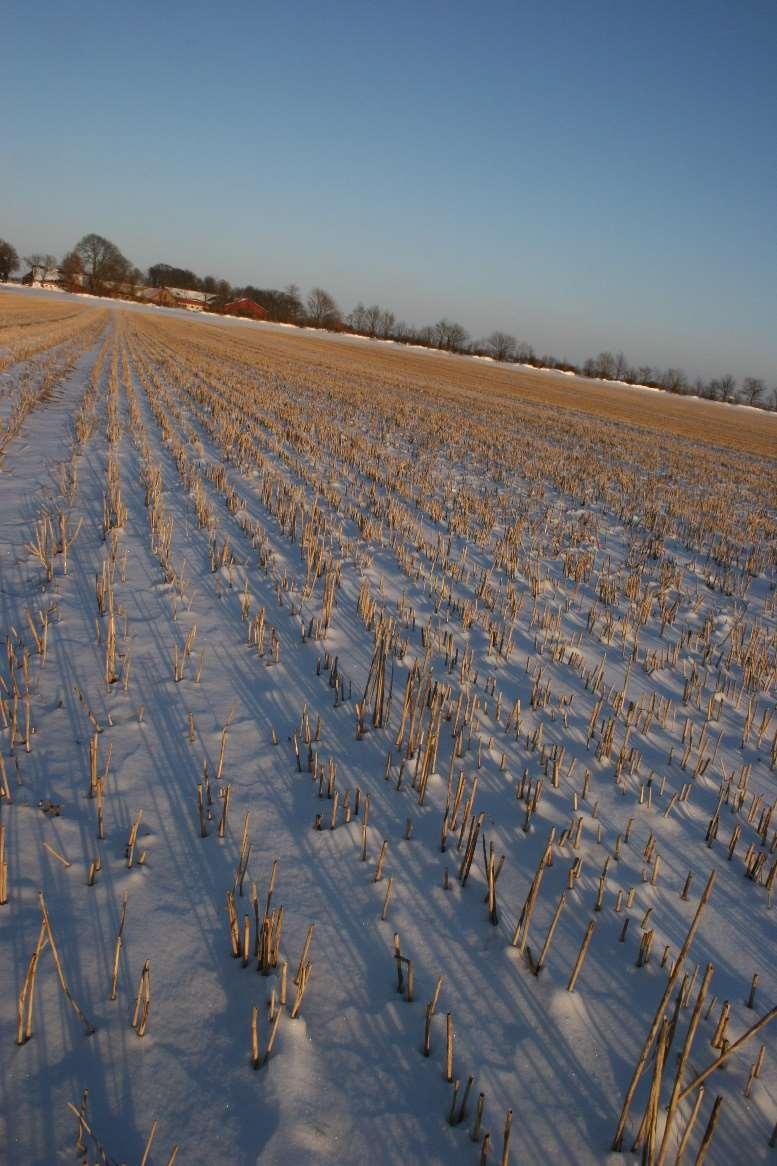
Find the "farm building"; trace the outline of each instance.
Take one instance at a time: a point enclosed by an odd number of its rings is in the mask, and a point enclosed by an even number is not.
[[[173,288],[168,289],[174,298],[177,306],[197,311],[203,311],[208,308],[213,298],[211,294],[196,290]]]
[[[20,282],[26,286],[33,286],[43,284],[59,284],[62,279],[61,273],[58,267],[48,267],[36,264],[22,277]]]
[[[139,294],[143,300],[160,306],[185,308],[189,310],[202,311],[208,308],[213,297],[204,292],[187,289],[163,287],[144,287]]]
[[[144,301],[165,307],[174,307],[178,304],[170,289],[163,287],[159,288],[144,288],[139,291],[139,297]]]
[[[261,320],[266,320],[268,314],[265,308],[260,305],[250,298],[244,297],[226,304],[223,310],[224,314],[246,318]]]

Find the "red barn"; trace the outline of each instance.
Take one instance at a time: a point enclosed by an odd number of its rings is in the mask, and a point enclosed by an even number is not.
[[[251,299],[247,298],[241,298],[226,304],[223,310],[225,314],[246,318],[260,320],[266,320],[268,313],[263,307]]]

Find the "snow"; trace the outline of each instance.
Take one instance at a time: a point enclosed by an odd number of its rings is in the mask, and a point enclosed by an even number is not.
[[[569,377],[576,377],[576,374],[570,370],[565,370],[543,366],[538,366],[526,364],[520,364],[519,367],[534,372],[544,372]]]
[[[398,491],[393,499],[417,524],[409,541],[420,572],[403,570],[387,525],[381,538],[359,539],[353,514],[369,511],[366,470],[325,449],[320,468],[294,442],[313,417],[365,442],[375,437],[373,405],[356,408],[342,385],[328,402],[304,376],[263,389],[266,373],[239,361],[239,334],[187,319],[188,335],[214,353],[210,375],[195,376],[181,338],[185,316],[134,308],[110,313],[103,368],[92,345],[29,416],[0,461],[0,627],[30,650],[31,750],[0,724],[0,743],[14,801],[0,810],[7,835],[8,903],[0,908],[1,1140],[10,1161],[36,1166],[72,1161],[76,1121],[66,1107],[89,1089],[88,1121],[117,1162],[139,1162],[152,1121],[159,1123],[150,1162],[165,1163],[175,1142],[181,1163],[477,1163],[481,1149],[469,1139],[477,1093],[484,1091],[493,1160],[500,1160],[505,1112],[513,1109],[512,1162],[636,1162],[609,1149],[625,1087],[667,979],[661,952],[678,953],[710,869],[718,879],[687,967],[713,962],[717,1006],[698,1034],[691,1062],[698,1071],[717,1055],[709,1044],[723,999],[731,1002],[730,1036],[737,1036],[777,1000],[774,919],[764,888],[743,877],[746,846],[760,843],[747,816],[751,796],[775,802],[775,773],[768,760],[774,724],[756,741],[760,717],[775,707],[774,554],[737,595],[710,585],[712,546],[691,549],[670,530],[662,557],[680,572],[678,617],[661,632],[654,605],[637,650],[663,653],[709,620],[711,648],[685,638],[675,666],[630,666],[632,641],[602,638],[606,609],[587,580],[575,586],[564,573],[561,552],[593,554],[599,573],[622,572],[651,532],[644,499],[659,495],[664,449],[628,511],[561,490],[549,473],[540,498],[516,472],[501,479],[486,457],[464,460],[454,432],[438,454],[433,481],[453,499],[505,497],[486,544],[455,533]],[[469,746],[451,768],[477,784],[485,837],[506,860],[497,884],[498,926],[489,922],[480,845],[465,887],[457,879],[462,856],[453,834],[439,850],[453,740],[446,720],[423,806],[412,787],[416,759],[407,760],[400,784],[399,708],[411,663],[425,659],[421,628],[428,634],[433,677],[479,705]],[[257,1072],[248,1063],[251,1006],[260,1008],[261,1041],[268,1039],[266,1001],[281,980],[231,958],[225,910],[247,811],[251,851],[245,891],[255,882],[263,906],[272,864],[279,859],[273,907],[285,907],[280,953],[293,977],[309,924],[314,923],[311,978],[297,1020],[285,1010],[272,1056]],[[762,1033],[766,1061],[749,1100],[741,1095],[758,1040],[713,1076],[692,1146],[694,1155],[714,1096],[725,1098],[708,1163],[768,1162],[768,1136],[777,1118],[777,1026]],[[327,545],[343,563],[332,624],[323,640],[301,638],[321,609],[324,578],[306,595],[303,551],[265,500],[263,480],[294,485],[308,521],[315,505],[326,518]],[[42,506],[61,506],[58,468],[71,459],[71,423],[93,374],[97,385],[94,431],[73,457],[78,472],[70,525],[82,522],[65,570],[60,554],[50,583],[29,551],[33,523]],[[374,643],[356,608],[365,579],[372,597],[398,621],[408,649],[396,657],[391,726],[356,734],[356,703],[367,680]],[[694,779],[699,738],[716,676],[741,686],[743,667],[724,654],[739,621],[762,630],[772,687],[724,697],[708,730],[715,761]],[[292,750],[304,710],[322,725],[317,759],[337,763],[337,790],[370,796],[367,863],[360,862],[363,812],[333,829],[312,830],[315,813],[328,824],[333,805]],[[560,835],[580,816],[582,837],[559,844],[544,875],[528,938],[535,959],[575,859],[583,860],[541,975],[535,977],[511,940],[551,827]],[[31,1041],[16,1048],[16,998],[38,935],[42,888],[69,988],[97,1031],[87,1037],[60,989],[50,950],[41,954]],[[255,465],[225,458],[209,404],[228,403],[237,382],[260,394],[262,447]],[[529,520],[516,579],[493,570],[494,607],[482,591],[469,630],[433,591],[444,576],[455,597],[472,601],[511,515]],[[107,617],[98,615],[94,583],[115,537],[119,653],[130,652],[129,682],[104,683]],[[143,436],[159,472],[178,582],[165,582],[151,539],[142,475]],[[645,711],[651,698],[673,700],[672,714],[629,737],[641,756],[639,772],[613,780],[629,700]],[[232,787],[226,836],[200,837],[195,795],[207,760],[218,817],[218,785]],[[455,1027],[455,1076],[475,1078],[465,1123],[449,1126],[450,1085],[443,1079],[444,1022],[449,1011]],[[614,756],[600,760],[586,730],[597,698],[583,676],[603,664],[604,715],[616,718]],[[704,840],[722,779],[751,766],[744,813],[723,805],[719,839],[708,849]],[[509,584],[525,601],[514,621],[514,649],[504,660],[488,648],[488,618],[496,619]],[[243,589],[281,638],[279,663],[249,645],[240,606]],[[127,516],[107,542],[101,525],[110,445],[114,444]],[[89,796],[90,711],[97,723],[100,772],[106,765],[105,840],[97,839],[95,798]],[[152,990],[148,1032],[140,1039],[130,1024],[139,977],[149,959]],[[394,933],[414,968],[415,1000],[408,1003],[395,991]],[[116,1002],[108,999],[115,937],[124,893],[129,903]],[[558,785],[527,738],[542,726],[545,744],[565,747]],[[545,788],[528,830],[516,789],[525,770]],[[181,464],[195,466],[212,519],[198,527],[192,489],[179,477]],[[415,457],[412,421],[386,438],[388,452],[404,462]],[[574,993],[565,988],[588,919],[595,920],[593,940]],[[335,706],[323,653],[334,654],[353,693]],[[421,1055],[425,1008],[443,975],[430,1058]],[[118,441],[107,441],[112,346],[116,344]],[[774,523],[767,462],[747,489]],[[508,448],[529,440],[520,413],[501,414]],[[176,682],[171,655],[196,625],[193,656]],[[48,656],[43,665],[27,627],[48,612]],[[649,965],[635,967],[645,912],[656,932]],[[35,383],[44,368],[38,357],[8,379],[8,404],[25,377]],[[682,685],[695,669],[706,678],[703,700],[682,704]],[[211,538],[230,541],[235,563],[211,570]],[[140,809],[139,865],[126,866],[127,832]],[[683,769],[680,742],[686,717],[694,733],[691,760]],[[741,529],[748,510],[744,485],[729,496]],[[438,536],[453,543],[448,566],[430,560]],[[460,656],[449,672],[440,639],[450,631]],[[532,708],[532,692],[550,679],[555,699]],[[656,590],[659,564],[647,557],[640,582]],[[504,729],[515,698],[521,699],[521,733]],[[593,910],[603,864],[609,855],[603,911]],[[319,492],[318,480],[332,483],[354,511]],[[384,878],[373,881],[382,840],[389,840]],[[756,1010],[745,1007],[752,973],[760,975]],[[651,884],[650,837],[662,859],[659,877]],[[645,1102],[646,1078],[629,1126],[633,1139]],[[534,558],[543,566],[535,601],[528,580]],[[615,912],[616,895],[632,888],[635,904]],[[227,730],[223,780],[215,781],[224,726]],[[472,675],[460,679],[463,650],[474,652]],[[737,823],[743,832],[731,863],[726,848]],[[498,723],[487,680],[504,694]],[[88,863],[101,856],[95,886],[86,886]],[[614,714],[611,698],[628,683],[623,711]],[[678,895],[689,869],[695,874],[688,902]],[[393,889],[387,920],[380,920],[389,875]],[[751,695],[755,726],[741,745]],[[688,489],[716,490],[689,472]],[[238,491],[240,506],[224,506],[226,487]],[[175,346],[176,359],[154,342],[161,334]],[[573,647],[582,654],[580,672],[567,663]],[[398,614],[403,600],[415,609],[414,622]],[[688,781],[690,798],[667,807]],[[621,621],[630,607],[621,597],[613,610]],[[591,771],[591,792],[582,797],[583,771]],[[467,570],[453,575],[466,545]],[[574,695],[565,715],[556,697]]]

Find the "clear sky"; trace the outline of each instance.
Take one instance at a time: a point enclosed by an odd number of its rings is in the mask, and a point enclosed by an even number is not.
[[[0,119],[0,233],[19,249],[64,253],[88,230],[107,235],[141,268],[159,260],[262,286],[323,284],[348,311],[357,299],[380,302],[416,324],[451,315],[477,336],[501,327],[547,351],[580,359],[604,347],[623,348],[634,363],[680,364],[692,372],[777,376],[777,2],[773,0],[550,0],[466,3],[450,0],[227,2],[12,0],[3,8]]]

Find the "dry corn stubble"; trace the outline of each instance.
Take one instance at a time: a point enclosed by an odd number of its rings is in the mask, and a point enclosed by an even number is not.
[[[317,818],[334,832],[313,835],[321,877],[345,870],[338,845],[367,857],[369,792],[380,824],[366,881],[384,881],[381,917],[425,914],[435,899],[417,892],[414,865],[429,851],[457,851],[458,883],[448,890],[451,918],[475,910],[528,959],[533,1007],[541,1011],[545,985],[566,986],[594,1007],[587,974],[608,942],[608,910],[626,911],[611,976],[663,977],[671,993],[684,975],[671,1022],[660,1007],[643,1053],[639,1141],[651,1161],[663,1150],[659,1120],[674,1065],[668,1055],[681,1004],[694,987],[677,921],[666,914],[665,887],[683,904],[712,851],[737,872],[747,902],[767,910],[775,884],[773,801],[764,792],[763,771],[777,768],[777,735],[769,703],[775,669],[775,600],[753,582],[775,570],[774,486],[765,461],[725,451],[769,452],[769,432],[714,410],[707,442],[689,440],[695,402],[660,402],[660,415],[640,397],[582,385],[571,413],[568,391],[532,374],[481,371],[447,358],[351,351],[300,338],[295,349],[266,333],[225,334],[167,319],[126,319],[120,345],[102,352],[101,409],[79,415],[79,441],[100,441],[103,556],[96,578],[101,678],[111,697],[129,684],[127,632],[122,630],[121,541],[133,537],[126,511],[138,487],[121,455],[130,448],[138,472],[147,543],[170,599],[163,674],[181,693],[189,747],[208,731],[209,670],[193,657],[194,638],[212,651],[210,616],[196,607],[201,567],[210,603],[223,611],[213,671],[222,675],[225,648],[267,666],[267,692],[283,699],[262,731],[262,747],[272,739],[280,773],[331,804]],[[283,908],[271,909],[275,866],[263,915],[251,879],[255,849],[265,846],[263,788],[250,841],[241,747],[222,723],[217,763],[197,787],[201,862],[225,855],[230,953],[271,976],[266,1053],[257,1006],[251,1012],[251,1064],[267,1059],[286,1003],[286,961],[279,959]],[[11,636],[0,722],[19,755],[35,745],[36,705],[30,663],[46,663],[48,626],[33,605]],[[90,544],[79,528],[77,473],[68,475],[71,509],[41,513],[26,548],[48,583],[79,568]],[[98,814],[98,841],[112,842],[113,775],[98,735],[111,725],[90,683],[81,698],[93,729],[89,789]],[[448,1004],[443,1072],[454,1087],[447,1120],[459,1124],[474,1075],[454,1077],[452,1015],[457,1015],[457,1062],[474,1040],[460,976]],[[294,979],[290,1014],[315,1024],[328,971],[311,980],[310,927]],[[678,871],[670,840],[699,805],[705,809],[700,852]],[[292,724],[282,686],[291,677],[307,682],[300,725]],[[151,1003],[148,961],[138,986],[133,1027],[143,1036]],[[409,1005],[429,967],[396,954]],[[712,1036],[724,1060],[732,1057],[725,1009]],[[426,1012],[423,1051],[430,1056],[439,985]],[[360,786],[351,805],[350,741],[355,735]],[[753,1007],[759,980],[750,967],[739,995]],[[127,867],[137,864],[138,813],[126,842]],[[111,998],[116,998],[124,915],[114,947]],[[491,952],[489,973],[525,968]],[[501,1136],[503,1162],[516,1138],[509,1115]],[[24,1038],[35,978],[19,1004]],[[4,812],[11,807],[13,768],[0,789]],[[248,877],[253,911],[237,912]],[[47,841],[60,878],[68,861]],[[715,622],[722,609],[735,614],[722,629]]]

